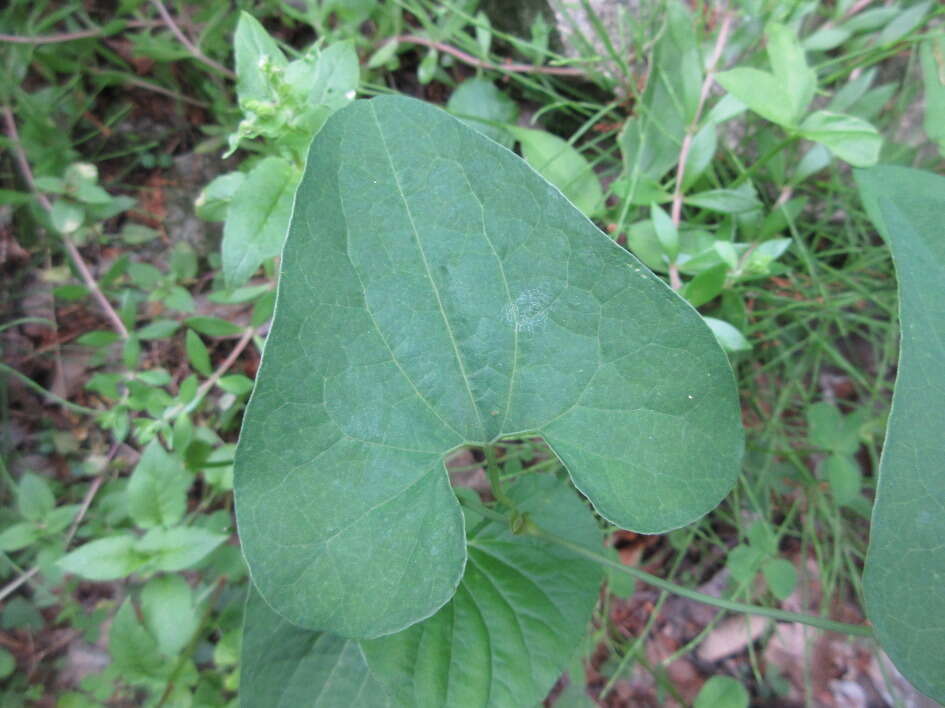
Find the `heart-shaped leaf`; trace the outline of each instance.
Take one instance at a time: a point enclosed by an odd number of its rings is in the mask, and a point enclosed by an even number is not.
[[[469,558],[463,580],[452,600],[431,618],[394,635],[361,643],[371,670],[389,690],[397,705],[524,706],[540,704],[565,668],[585,629],[598,596],[603,571],[598,565],[539,538],[513,535],[503,523],[491,522],[469,536]],[[518,508],[542,528],[598,551],[602,536],[593,519],[568,484],[551,477],[528,476],[509,491]]]
[[[945,310],[942,306],[941,286],[945,279],[945,240],[941,223],[945,208],[945,178],[909,168],[882,166],[855,173],[869,216],[892,249],[899,284],[901,331],[901,348],[892,407],[881,462],[864,581],[867,612],[883,648],[914,686],[936,700],[945,701],[945,596],[942,583],[945,576],[945,382]]]
[[[338,706],[354,706],[366,708],[384,708],[391,705],[384,689],[370,674],[357,643],[328,633],[302,629],[291,624],[272,610],[251,584],[245,610],[241,658],[240,705],[244,708],[294,708],[299,705],[314,708],[334,708]]]
[[[560,193],[514,155],[436,107],[399,96],[355,102],[331,117],[313,143],[286,242],[275,317],[258,380],[246,417],[234,466],[240,540],[257,586],[270,605],[295,624],[360,638],[390,634],[432,615],[453,596],[466,562],[463,518],[441,461],[446,453],[464,444],[487,444],[507,435],[543,435],[600,513],[619,525],[654,534],[692,522],[719,502],[734,482],[743,445],[738,403],[730,365],[697,312],[580,214]]]

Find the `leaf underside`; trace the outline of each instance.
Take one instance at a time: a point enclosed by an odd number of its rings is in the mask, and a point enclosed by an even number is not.
[[[453,596],[466,564],[463,518],[442,463],[445,454],[463,444],[486,444],[508,435],[541,435],[600,513],[620,526],[653,534],[692,522],[718,503],[734,482],[743,445],[737,397],[729,362],[698,314],[628,253],[605,236],[556,190],[513,154],[435,107],[399,96],[354,102],[331,118],[313,142],[285,246],[274,322],[236,456],[235,486],[241,542],[257,586],[270,605],[295,624],[360,638],[388,635],[432,615]]]
[[[901,349],[892,406],[880,467],[864,580],[867,613],[887,654],[916,688],[939,701],[945,701],[945,510],[945,313],[941,287],[945,279],[945,236],[941,219],[945,209],[945,178],[909,168],[882,166],[855,173],[867,211],[892,251],[900,288]]]

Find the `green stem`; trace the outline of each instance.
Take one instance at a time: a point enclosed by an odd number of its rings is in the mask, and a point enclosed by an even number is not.
[[[533,524],[531,528],[532,534],[564,547],[599,564],[618,570],[650,585],[667,591],[682,597],[730,611],[763,616],[778,620],[801,623],[824,630],[850,635],[869,637],[873,636],[872,628],[862,625],[852,625],[814,616],[737,602],[711,596],[670,582],[634,567],[625,565],[595,553],[577,544],[538,528]]]
[[[754,605],[719,598],[684,587],[663,579],[634,567],[622,564],[542,529],[530,521],[527,527],[530,534],[569,549],[573,552],[597,563],[617,570],[657,588],[688,599],[725,610],[768,617],[777,620],[800,623],[824,630],[853,636],[874,637],[870,627],[843,623],[810,615]],[[509,518],[482,505],[474,505],[461,498],[460,503],[467,505],[481,515],[495,522],[508,526]]]
[[[81,414],[97,416],[103,412],[101,411],[76,404],[64,399],[49,391],[31,379],[15,369],[4,364],[0,363],[0,372],[4,372],[20,380],[23,384],[36,391],[44,396],[68,409]]]
[[[755,173],[758,169],[762,167],[771,159],[792,143],[798,139],[798,135],[794,134],[790,134],[785,139],[779,142],[752,164],[748,169],[743,172],[729,185],[728,189],[734,189],[739,186]]]
[[[505,493],[501,483],[500,470],[495,452],[495,448],[491,445],[488,445],[483,448],[487,463],[486,468],[486,472],[494,498],[499,502],[510,509],[514,508],[514,504]]]

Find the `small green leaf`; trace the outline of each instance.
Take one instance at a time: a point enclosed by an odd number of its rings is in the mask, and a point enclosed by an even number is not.
[[[717,339],[721,347],[726,351],[736,353],[750,350],[752,346],[739,329],[727,322],[716,318],[708,317],[704,317],[705,322],[710,328]]]
[[[111,622],[108,638],[108,648],[116,669],[120,672],[123,679],[133,684],[147,684],[155,680],[160,681],[165,680],[174,666],[174,662],[161,656],[156,641],[138,621],[131,599],[125,600]]]
[[[0,551],[9,552],[20,550],[29,546],[36,542],[40,537],[40,527],[34,522],[21,522],[19,523],[11,524],[0,533]]]
[[[430,48],[421,61],[418,68],[418,81],[423,85],[428,84],[433,78],[438,67],[439,56],[436,49]]]
[[[170,526],[177,523],[183,516],[186,509],[186,495],[190,484],[190,480],[181,461],[176,455],[166,452],[158,440],[154,439],[146,447],[129,481],[127,489],[129,512],[137,525],[145,529],[160,526]]]
[[[940,37],[930,37],[922,42],[919,53],[921,65],[925,100],[925,111],[923,127],[930,140],[938,143],[940,154],[945,155],[945,38]]]
[[[212,180],[200,193],[194,203],[197,216],[207,221],[224,221],[230,204],[246,177],[245,173],[237,171],[221,175]]]
[[[200,334],[213,337],[219,337],[234,336],[243,332],[243,328],[233,323],[218,317],[206,316],[196,316],[185,319],[184,324]]]
[[[775,78],[790,102],[792,113],[792,122],[797,120],[803,113],[813,98],[817,83],[816,73],[807,66],[803,49],[794,30],[786,25],[771,22],[766,28],[767,51]]]
[[[25,519],[31,521],[41,521],[55,508],[55,498],[46,480],[33,473],[26,473],[21,478],[17,486],[17,504],[20,515]]]
[[[160,528],[153,528],[135,544],[135,550],[142,555],[147,557],[147,564],[155,570],[174,572],[186,569],[195,565],[226,540],[227,536],[196,527],[175,527],[170,529]]]
[[[151,340],[168,338],[173,335],[180,326],[179,322],[175,320],[154,320],[137,331],[137,338],[141,340]]]
[[[795,107],[775,77],[771,73],[748,67],[737,67],[728,71],[720,72],[715,75],[716,80],[723,88],[753,111],[775,124],[785,127],[793,126],[795,119]]]
[[[286,160],[275,157],[267,157],[255,165],[237,190],[228,209],[222,245],[223,272],[228,287],[233,288],[244,284],[265,260],[279,254],[286,234],[293,197],[298,180],[298,171]]]
[[[240,16],[234,36],[234,50],[238,97],[241,102],[249,99],[266,100],[271,98],[268,79],[261,65],[266,62],[275,67],[285,67],[287,63],[285,56],[271,36],[253,16],[244,11]]]
[[[853,116],[825,111],[816,111],[806,118],[800,127],[800,134],[807,139],[824,144],[834,155],[856,167],[866,167],[877,163],[882,145],[882,138],[878,132],[869,122]]]
[[[834,499],[838,505],[849,505],[859,498],[862,484],[862,476],[856,461],[847,455],[834,453],[824,460],[822,471],[828,482]]]
[[[90,541],[59,560],[58,565],[66,572],[74,574],[89,580],[103,581],[120,579],[128,576],[140,568],[144,560],[135,550],[136,537],[127,534]]]
[[[694,307],[699,307],[711,301],[721,293],[725,285],[728,269],[727,264],[718,264],[698,274],[684,286],[682,294]]]
[[[521,144],[523,157],[536,171],[557,188],[582,212],[589,217],[594,216],[603,204],[603,193],[598,179],[591,166],[583,156],[564,140],[546,131],[515,127],[508,129]]]
[[[317,61],[309,95],[309,102],[313,105],[325,108],[324,118],[348,104],[354,99],[360,80],[359,60],[353,42],[346,40],[333,43],[320,53]]]
[[[16,670],[16,661],[12,654],[6,648],[0,648],[0,681],[7,678]]]
[[[924,19],[932,5],[932,1],[928,0],[924,2],[920,2],[898,13],[892,21],[884,27],[877,41],[879,46],[892,44],[905,36],[918,26]]]
[[[860,439],[859,428],[862,415],[843,416],[834,404],[824,402],[820,402],[809,406],[806,412],[808,431],[808,437],[812,444],[823,449],[848,456],[852,456],[860,446]]]
[[[65,198],[61,198],[54,201],[50,216],[53,228],[59,233],[63,235],[67,235],[71,234],[80,228],[84,220],[84,211],[77,203]]]
[[[941,305],[940,289],[945,279],[945,241],[942,237],[942,217],[945,212],[945,177],[907,168],[884,166],[854,173],[868,214],[891,249],[899,283],[901,339],[897,378],[879,473],[864,580],[867,613],[886,653],[918,690],[943,703],[945,697],[945,595],[942,591],[942,579],[945,575],[945,514],[941,513],[945,502],[945,421],[943,362],[945,358],[945,312]]]
[[[236,374],[222,377],[218,380],[218,386],[225,392],[238,396],[242,396],[251,392],[253,387],[253,380],[243,375]]]
[[[762,205],[752,191],[725,189],[717,189],[686,196],[685,203],[689,205],[723,213],[734,214],[747,212],[759,209]]]
[[[784,558],[773,558],[766,560],[762,566],[762,573],[769,588],[774,596],[783,601],[793,592],[797,581],[797,576],[795,566]]]
[[[650,207],[651,218],[655,232],[660,244],[665,257],[669,263],[675,262],[679,252],[679,235],[677,227],[663,209],[654,203]]]
[[[703,685],[694,703],[694,708],[747,708],[749,704],[749,694],[743,685],[736,679],[726,676],[713,676]]]
[[[188,329],[185,339],[185,348],[187,353],[188,359],[193,367],[201,374],[208,377],[212,371],[212,367],[209,354],[207,348],[199,336],[195,331]]]
[[[475,77],[466,80],[457,87],[452,94],[447,105],[448,110],[476,130],[506,147],[512,147],[515,138],[501,124],[515,124],[519,113],[518,105],[506,94],[497,88],[492,81],[483,78]]]
[[[141,607],[145,625],[156,640],[159,650],[167,656],[174,656],[187,645],[199,625],[199,614],[194,606],[192,591],[184,578],[178,575],[161,575],[150,580],[143,588],[141,594]]]

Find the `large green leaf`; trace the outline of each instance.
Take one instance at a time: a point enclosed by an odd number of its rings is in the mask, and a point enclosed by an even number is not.
[[[356,706],[360,708],[379,708],[391,705],[385,690],[370,674],[357,643],[328,633],[303,629],[292,625],[271,609],[251,584],[245,610],[241,660],[240,705],[244,708],[335,708],[339,706]]]
[[[945,234],[942,227],[942,215],[945,211],[945,178],[909,168],[883,166],[857,172],[857,180],[870,216],[892,251],[900,286],[901,347],[896,384],[880,468],[864,582],[867,613],[885,650],[903,673],[919,690],[940,701],[945,701],[945,541],[945,314],[941,290],[945,277]]]
[[[598,565],[538,538],[513,535],[504,524],[491,522],[469,536],[469,558],[463,580],[452,600],[431,618],[394,635],[361,643],[372,672],[389,688],[399,706],[527,706],[540,704],[568,663],[585,630],[598,596],[602,573]],[[599,551],[601,534],[588,510],[566,483],[551,477],[530,476],[524,479],[509,492],[520,510],[526,512],[541,527]]]
[[[522,432],[544,436],[600,513],[621,526],[658,533],[690,522],[716,505],[735,481],[742,444],[737,396],[729,363],[698,314],[641,264],[587,221],[561,194],[513,154],[437,108],[402,96],[356,102],[331,117],[313,143],[286,242],[275,317],[258,380],[245,420],[235,463],[237,514],[243,547],[257,586],[270,605],[295,624],[365,639],[395,632],[433,614],[453,596],[466,562],[463,518],[441,461],[445,453],[465,443],[483,444]]]

